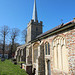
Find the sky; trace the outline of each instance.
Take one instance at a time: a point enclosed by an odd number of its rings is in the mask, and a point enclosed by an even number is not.
[[[72,18],[75,18],[75,0],[36,0],[37,9],[38,19],[39,23],[41,21],[43,21],[43,26],[44,24],[43,28],[43,32],[45,32],[49,30],[62,23],[61,20],[62,19],[63,19],[63,23],[66,23],[74,19]],[[33,10],[34,0],[0,0],[0,27],[3,27],[1,26],[6,25],[10,27],[11,28],[19,28],[21,32],[23,30],[27,27],[27,25],[32,18]],[[22,44],[24,44],[24,42],[20,39],[22,38],[21,35],[22,34],[20,34],[17,41]]]

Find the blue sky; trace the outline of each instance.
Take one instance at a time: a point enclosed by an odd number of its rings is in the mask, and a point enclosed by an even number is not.
[[[69,21],[73,20],[73,19],[75,16],[75,0],[36,0],[37,4],[36,2],[37,6],[38,20],[41,21],[43,21],[43,26],[44,24],[43,28],[43,32],[47,32],[45,31],[49,30],[58,25],[61,24],[61,20],[62,18],[64,23],[65,23]],[[4,25],[6,25],[10,27],[11,28],[15,28],[15,27],[20,29],[21,31],[27,27],[27,25],[32,18],[33,7],[34,1],[35,0],[0,0],[0,27]],[[20,35],[18,42],[24,43],[22,42],[21,41],[21,37]]]

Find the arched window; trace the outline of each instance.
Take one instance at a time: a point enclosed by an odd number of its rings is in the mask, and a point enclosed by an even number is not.
[[[47,41],[45,44],[45,53],[46,55],[50,55],[50,45]]]
[[[47,42],[45,45],[45,52],[47,56]]]
[[[33,62],[36,63],[36,60],[38,56],[38,48],[39,44],[37,43],[35,43],[33,47]]]
[[[53,41],[53,55],[54,59],[53,57],[54,63],[54,68],[65,71],[69,72],[68,71],[68,59],[67,55],[66,42],[64,38],[60,36],[56,37]]]

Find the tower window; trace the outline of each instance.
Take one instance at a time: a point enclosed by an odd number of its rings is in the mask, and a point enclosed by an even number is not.
[[[36,26],[36,31],[38,31],[38,28]]]

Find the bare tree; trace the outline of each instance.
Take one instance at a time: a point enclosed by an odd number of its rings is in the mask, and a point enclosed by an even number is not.
[[[11,54],[12,56],[12,52],[14,48],[15,40],[19,34],[19,31],[21,31],[17,28],[13,28],[11,31]]]
[[[8,35],[9,31],[9,27],[5,25],[1,28],[0,34],[1,33],[2,40],[3,44],[3,50],[2,48],[3,52],[3,59],[4,57],[5,46],[6,36]]]
[[[26,43],[27,37],[27,29],[25,29],[22,31],[22,35],[23,41],[25,41]]]

